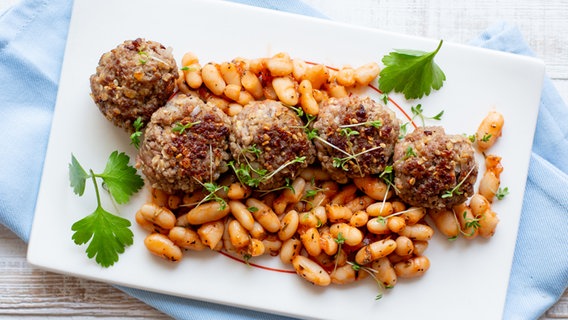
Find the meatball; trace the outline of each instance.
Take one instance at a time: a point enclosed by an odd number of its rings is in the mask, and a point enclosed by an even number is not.
[[[230,139],[230,147],[235,163],[235,168],[245,170],[237,170],[237,174],[244,183],[262,190],[268,190],[284,186],[287,179],[294,179],[300,170],[305,168],[315,160],[315,149],[304,130],[302,121],[296,113],[279,102],[271,100],[251,102],[244,107],[242,111],[233,118]]]
[[[175,81],[179,76],[175,60],[170,49],[156,42],[139,39],[133,40],[127,40],[109,52],[103,54],[100,59],[95,74],[90,76],[91,96],[105,117],[115,125],[123,128],[129,132],[134,132],[133,123],[139,116],[145,125],[148,122],[152,114],[159,108],[163,106],[175,91]]]
[[[340,183],[346,183],[349,179],[383,172],[390,160],[394,151],[394,146],[399,137],[400,127],[400,122],[393,111],[368,97],[351,96],[346,98],[336,99],[332,98],[321,104],[317,120],[313,124],[313,129],[317,130],[317,136],[314,140],[317,150],[317,155],[324,169],[328,171],[333,179]]]
[[[397,144],[395,148],[393,169],[395,173],[394,183],[399,197],[411,205],[429,208],[450,208],[463,202],[473,194],[473,188],[477,178],[478,166],[474,156],[474,150],[469,139],[461,135],[447,135],[442,127],[420,127],[408,135]]]
[[[230,129],[230,118],[217,107],[207,104],[195,97],[179,94],[174,97],[163,107],[159,109],[152,115],[150,123],[146,127],[137,160],[138,166],[151,184],[151,186],[169,193],[182,192],[191,192],[200,188],[202,183],[212,182],[218,179],[220,175],[228,170],[228,162],[230,158],[228,137]]]

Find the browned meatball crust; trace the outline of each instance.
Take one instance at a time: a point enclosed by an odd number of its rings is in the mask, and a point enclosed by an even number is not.
[[[248,184],[262,190],[268,190],[280,187],[286,183],[286,179],[294,179],[300,170],[305,168],[315,160],[315,148],[304,131],[302,121],[296,113],[279,102],[271,100],[250,102],[232,119],[232,129],[230,137],[230,147],[237,169],[242,166],[248,170],[252,178]],[[294,161],[302,158],[302,161]]]
[[[138,165],[141,170],[153,187],[171,193],[180,192],[191,192],[200,188],[202,183],[216,181],[220,175],[228,170],[228,162],[230,158],[228,137],[230,129],[230,120],[226,114],[216,107],[205,103],[195,97],[178,94],[163,107],[155,112],[146,128],[138,157]]]
[[[402,200],[412,205],[429,208],[450,208],[465,201],[473,194],[473,188],[477,178],[478,166],[474,156],[474,150],[469,139],[461,135],[447,135],[442,127],[419,127],[396,144],[394,158],[395,185],[399,196]]]
[[[170,50],[159,43],[138,38],[134,40],[127,40],[109,52],[103,54],[100,59],[95,73],[90,77],[91,93],[93,99],[105,117],[114,124],[130,132],[134,131],[132,123],[140,116],[145,125],[149,120],[151,116],[156,110],[164,105],[175,90],[175,81],[178,77],[178,72],[175,60]]]
[[[332,98],[321,104],[318,118],[313,124],[313,129],[317,130],[318,138],[314,139],[317,150],[317,155],[324,169],[330,173],[333,179],[341,183],[346,183],[349,179],[383,172],[393,155],[395,143],[398,139],[400,130],[400,122],[393,111],[368,97],[351,96],[346,98],[336,99]]]

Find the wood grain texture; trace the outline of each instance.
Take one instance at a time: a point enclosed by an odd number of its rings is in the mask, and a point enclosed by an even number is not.
[[[440,38],[454,42],[465,43],[479,34],[490,25],[498,21],[507,21],[518,25],[536,55],[546,63],[547,72],[564,100],[568,101],[568,14],[568,1],[560,0],[543,1],[513,0],[460,0],[454,1],[428,0],[304,0],[309,4],[326,14],[329,18],[347,23],[425,37]],[[25,260],[27,245],[7,229],[0,225],[0,318],[21,319],[66,319],[75,318],[88,319],[92,318],[119,319],[168,319],[168,316],[131,297],[114,287],[107,284],[65,276],[33,268]],[[539,320],[568,319],[568,291],[563,297],[542,316]],[[0,0],[0,13],[5,9],[17,0]]]

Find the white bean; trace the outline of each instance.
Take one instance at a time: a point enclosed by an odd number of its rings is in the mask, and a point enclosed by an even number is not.
[[[312,260],[306,257],[298,255],[291,261],[297,273],[306,280],[312,283],[319,286],[326,286],[331,283],[331,279],[329,274],[318,264]]]

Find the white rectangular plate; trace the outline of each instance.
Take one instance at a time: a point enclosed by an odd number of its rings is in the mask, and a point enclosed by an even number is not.
[[[438,40],[412,37],[229,3],[212,1],[166,0],[158,2],[150,0],[124,1],[75,1],[51,133],[28,251],[29,262],[39,267],[61,273],[174,295],[304,318],[345,319],[387,318],[391,317],[422,318],[498,319],[502,314],[515,244],[544,70],[542,61],[445,42],[436,59],[448,77],[442,89],[419,101],[405,101],[398,95],[392,95],[409,113],[411,105],[421,103],[427,116],[446,110],[441,123],[448,133],[473,133],[488,111],[495,108],[505,116],[505,133],[491,152],[503,156],[503,186],[509,186],[511,195],[493,205],[501,220],[496,235],[490,240],[458,241],[450,242],[437,233],[426,252],[431,261],[431,269],[420,279],[402,280],[379,301],[375,301],[376,286],[371,279],[345,286],[315,287],[295,275],[250,267],[213,252],[187,252],[180,264],[168,263],[149,254],[143,244],[145,233],[134,222],[134,213],[148,197],[148,190],[139,193],[130,204],[116,208],[133,223],[134,245],[128,248],[115,266],[105,269],[86,257],[85,246],[76,246],[71,239],[71,224],[95,210],[95,197],[90,183],[82,199],[73,194],[68,182],[68,166],[72,152],[84,166],[102,171],[109,154],[116,149],[127,152],[134,159],[136,152],[129,144],[128,135],[105,120],[90,98],[89,77],[95,70],[100,56],[125,40],[143,37],[173,47],[178,64],[184,52],[194,51],[203,63],[228,61],[236,57],[265,57],[283,51],[293,57],[338,67],[347,64],[355,66],[380,59],[394,48],[430,51],[436,47]],[[281,268],[278,258],[261,258],[253,261]],[[112,204],[105,202],[103,206],[114,212]],[[368,93],[378,98],[370,89]]]

